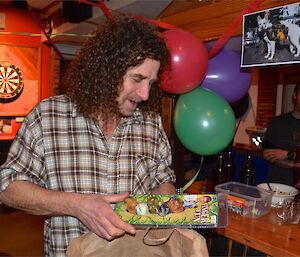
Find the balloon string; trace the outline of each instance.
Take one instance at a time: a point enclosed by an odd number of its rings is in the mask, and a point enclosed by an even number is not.
[[[211,58],[215,56],[228,41],[238,27],[242,21],[243,15],[250,13],[256,10],[261,3],[265,1],[266,0],[255,0],[246,7],[240,14],[230,25],[224,33],[217,41],[209,52],[209,58]]]
[[[185,190],[186,192],[186,189],[192,185],[198,176],[201,170],[203,162],[203,156],[201,156],[201,159],[199,168],[197,172],[188,183],[184,186],[183,187],[181,190],[182,194]]]

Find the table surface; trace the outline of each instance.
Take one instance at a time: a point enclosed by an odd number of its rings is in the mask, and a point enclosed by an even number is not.
[[[228,220],[228,226],[225,228],[221,228],[215,229],[217,233],[245,245],[271,256],[276,257],[300,257],[300,224],[285,224],[277,217],[275,208],[272,208],[270,212],[261,217],[256,219],[244,217],[229,211]]]

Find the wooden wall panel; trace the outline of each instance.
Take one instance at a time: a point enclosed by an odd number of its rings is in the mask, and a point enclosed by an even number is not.
[[[266,127],[271,119],[275,116],[276,112],[276,99],[277,91],[278,77],[279,79],[278,72],[278,67],[272,68],[260,68],[258,71],[259,75],[258,76],[258,85],[257,106],[257,110],[256,125],[260,127]]]

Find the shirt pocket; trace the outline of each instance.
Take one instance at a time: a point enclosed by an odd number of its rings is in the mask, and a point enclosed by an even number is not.
[[[158,163],[153,159],[146,156],[138,155],[138,156],[135,162],[136,170],[133,190],[132,192],[136,194],[147,194],[151,192],[153,182],[155,179],[156,171]]]

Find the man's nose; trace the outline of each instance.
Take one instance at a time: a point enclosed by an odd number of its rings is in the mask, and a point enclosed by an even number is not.
[[[150,87],[148,82],[146,82],[141,85],[140,86],[137,90],[137,93],[140,98],[144,101],[148,100],[149,96]]]

